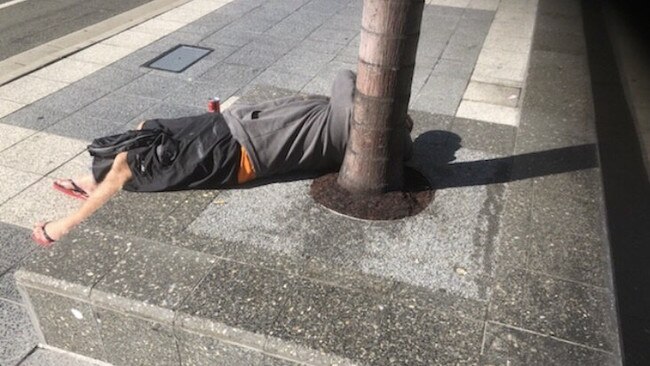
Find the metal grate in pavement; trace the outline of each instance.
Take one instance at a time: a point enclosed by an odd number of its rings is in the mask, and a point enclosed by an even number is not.
[[[182,72],[213,51],[212,49],[202,47],[179,44],[148,62],[143,65],[144,67],[178,73]]]

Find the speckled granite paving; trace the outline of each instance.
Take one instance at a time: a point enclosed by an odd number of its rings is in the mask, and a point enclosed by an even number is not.
[[[413,111],[417,126],[414,164],[439,188],[434,203],[420,215],[395,222],[373,223],[346,218],[319,207],[307,195],[309,181],[292,177],[234,190],[159,194],[123,194],[53,249],[31,259],[18,274],[48,344],[115,364],[286,364],[291,361],[312,364],[490,364],[510,359],[522,344],[540,348],[538,363],[583,360],[605,365],[617,363],[616,323],[606,269],[606,264],[598,203],[592,199],[597,186],[594,150],[587,145],[511,156],[507,150],[515,149],[515,133],[510,127],[473,141],[464,121]],[[259,87],[243,96],[241,103],[291,93],[287,90]],[[589,268],[580,268],[570,261],[594,256]],[[567,226],[564,206],[581,217]],[[556,250],[554,244],[572,241],[577,253],[565,252],[569,243]],[[566,164],[547,163],[562,157]],[[545,176],[551,167],[557,175]],[[537,356],[522,352],[524,359]],[[520,245],[523,239],[533,246]]]
[[[35,325],[25,336],[33,345],[39,342],[116,365],[330,365],[334,364],[397,365],[541,365],[556,364],[621,365],[604,221],[584,45],[562,43],[565,32],[581,38],[578,1],[540,0],[520,127],[465,119],[412,104],[416,141],[414,162],[438,189],[434,202],[421,215],[390,223],[372,223],[341,217],[315,204],[307,194],[309,180],[293,176],[231,190],[140,194],[123,193],[53,248],[30,255],[15,274],[25,303],[0,300],[4,313]],[[342,25],[359,12],[356,1],[270,1],[237,2],[135,53],[52,96],[74,114],[58,107],[42,119],[29,107],[5,118],[3,123],[48,130],[48,135],[85,140],[100,132],[123,128],[147,117],[180,115],[204,110],[204,94],[241,95],[240,104],[301,92],[327,92],[332,72],[349,64],[356,37]],[[170,77],[138,66],[179,41],[220,46],[214,58],[187,70],[192,74]],[[427,5],[428,17],[455,19],[450,35],[467,31],[473,43],[487,32],[493,11]],[[464,77],[466,83],[479,51],[468,51],[458,62],[440,56],[414,85],[428,83],[436,69]],[[466,15],[485,22],[483,31],[456,27]],[[559,18],[574,20],[559,32],[545,27]],[[218,23],[225,15],[243,17],[244,25]],[[17,250],[21,260],[33,250],[25,241]],[[92,122],[91,117],[106,121],[123,121],[122,125]],[[60,105],[45,98],[39,108]],[[19,347],[16,363],[30,351]],[[26,235],[27,230],[3,224],[8,229]],[[309,28],[308,19],[328,26]],[[458,106],[461,93],[447,102]],[[38,351],[28,359],[47,358]],[[328,62],[321,61],[327,52],[333,52]]]

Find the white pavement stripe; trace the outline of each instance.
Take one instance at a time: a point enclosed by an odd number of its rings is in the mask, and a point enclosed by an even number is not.
[[[475,4],[487,8],[495,8],[496,12],[480,53],[463,99],[456,113],[456,117],[471,118],[489,122],[518,126],[520,115],[518,104],[518,97],[525,84],[535,23],[538,0],[503,0],[499,1],[485,0],[471,0]],[[452,1],[450,0],[434,0],[438,1]]]
[[[477,102],[468,100],[463,100],[458,109],[456,116],[462,118],[472,119],[481,121],[507,125],[517,127],[519,123],[520,109],[516,108],[499,105],[488,103]]]
[[[221,104],[221,108],[222,110],[226,110],[234,104],[240,97],[238,96],[233,96],[231,97]]]
[[[14,0],[3,4],[0,4],[0,9],[6,8],[16,4],[21,3],[27,0]]]

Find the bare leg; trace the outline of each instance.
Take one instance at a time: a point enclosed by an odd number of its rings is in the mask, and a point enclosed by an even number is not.
[[[120,190],[121,190],[124,184],[132,178],[132,174],[126,160],[126,152],[117,155],[110,170],[103,181],[97,185],[88,198],[78,210],[72,214],[64,218],[48,223],[46,227],[47,234],[56,241],[66,234],[73,228],[91,215],[101,207]],[[34,235],[38,237],[43,237],[43,231],[41,225],[37,225],[34,229]]]

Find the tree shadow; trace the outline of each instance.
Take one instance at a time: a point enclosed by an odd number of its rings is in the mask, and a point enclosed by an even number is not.
[[[406,164],[421,172],[435,189],[474,186],[508,182],[561,173],[593,168],[598,166],[595,144],[587,144],[536,152],[484,160],[456,162],[456,152],[462,147],[460,135],[446,131],[435,130],[422,133],[414,142],[414,151],[412,159]]]

